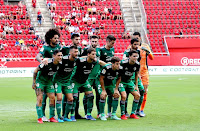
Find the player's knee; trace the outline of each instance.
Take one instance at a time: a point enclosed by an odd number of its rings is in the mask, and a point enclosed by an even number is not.
[[[138,95],[135,95],[135,99],[138,100],[140,99],[140,94],[136,94]]]
[[[57,101],[62,101],[62,96],[57,96]]]
[[[127,97],[126,93],[122,93],[124,94],[121,94],[121,100],[125,101]]]
[[[73,102],[73,97],[70,97],[66,100],[69,102]]]

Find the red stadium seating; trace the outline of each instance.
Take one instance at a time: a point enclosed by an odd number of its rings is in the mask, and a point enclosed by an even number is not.
[[[160,1],[154,0],[143,0],[143,2],[147,16],[147,28],[149,32],[149,37],[151,44],[153,52],[158,52],[156,51],[162,52],[166,52],[163,48],[163,44],[162,38],[161,36],[165,34],[177,35],[181,31],[185,34],[191,35],[192,34],[199,34],[200,29],[199,26],[199,17],[200,19],[199,9],[200,1],[196,0],[181,1],[167,0],[169,1],[163,0],[158,0]],[[157,47],[156,43],[158,42],[158,48],[154,48]]]

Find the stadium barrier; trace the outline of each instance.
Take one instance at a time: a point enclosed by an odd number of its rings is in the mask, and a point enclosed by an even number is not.
[[[200,66],[149,66],[149,74],[152,75],[181,75],[185,74],[186,75],[191,74],[196,75],[200,74]],[[0,68],[0,77],[33,77],[33,73],[35,69],[35,67],[30,67],[32,68]]]

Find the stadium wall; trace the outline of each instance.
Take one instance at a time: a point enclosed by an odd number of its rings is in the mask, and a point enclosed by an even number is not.
[[[149,71],[150,75],[170,75],[187,74],[200,74],[200,66],[149,66]],[[35,67],[31,67],[27,68],[27,67],[25,68],[0,68],[0,77],[32,77],[33,75],[33,74]]]

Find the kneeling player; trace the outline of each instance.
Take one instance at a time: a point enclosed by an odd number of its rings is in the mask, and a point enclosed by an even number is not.
[[[138,86],[138,77],[140,66],[139,62],[137,60],[139,56],[138,52],[135,50],[131,50],[129,53],[129,59],[124,60],[121,62],[122,70],[120,71],[121,77],[121,82],[119,88],[121,95],[121,103],[120,101],[121,109],[121,119],[127,120],[125,119],[127,119],[125,115],[125,108],[126,94],[126,90],[128,90],[134,97],[133,106],[132,104],[132,109],[131,113],[130,118],[139,119],[135,113],[136,113],[136,109],[137,109],[140,97]],[[131,78],[135,72],[135,86]]]
[[[110,106],[111,106],[113,110],[112,109],[112,114],[111,119],[118,120],[122,120],[116,116],[116,112],[118,104],[118,100],[120,95],[118,89],[119,84],[121,80],[121,78],[119,74],[120,63],[120,59],[118,57],[114,57],[111,59],[111,63],[113,63],[106,66],[105,66],[101,72],[100,77],[101,90],[99,91],[100,97],[99,108],[100,106],[100,113],[101,113],[99,118],[102,120],[107,120],[105,116],[104,110],[106,97],[107,97],[107,94],[113,97],[114,98],[110,100],[112,101]],[[114,83],[114,81],[116,78],[116,83]]]
[[[37,98],[37,102],[36,107],[38,118],[38,123],[43,123],[42,118],[42,105],[43,93],[46,92],[50,100],[50,122],[58,122],[58,121],[54,119],[55,113],[55,91],[52,80],[53,80],[54,75],[57,71],[59,69],[59,65],[62,59],[62,52],[58,51],[60,50],[55,50],[53,54],[53,59],[49,59],[48,64],[48,65],[41,64],[35,69],[33,77],[33,83],[32,88],[35,89],[36,94]]]

